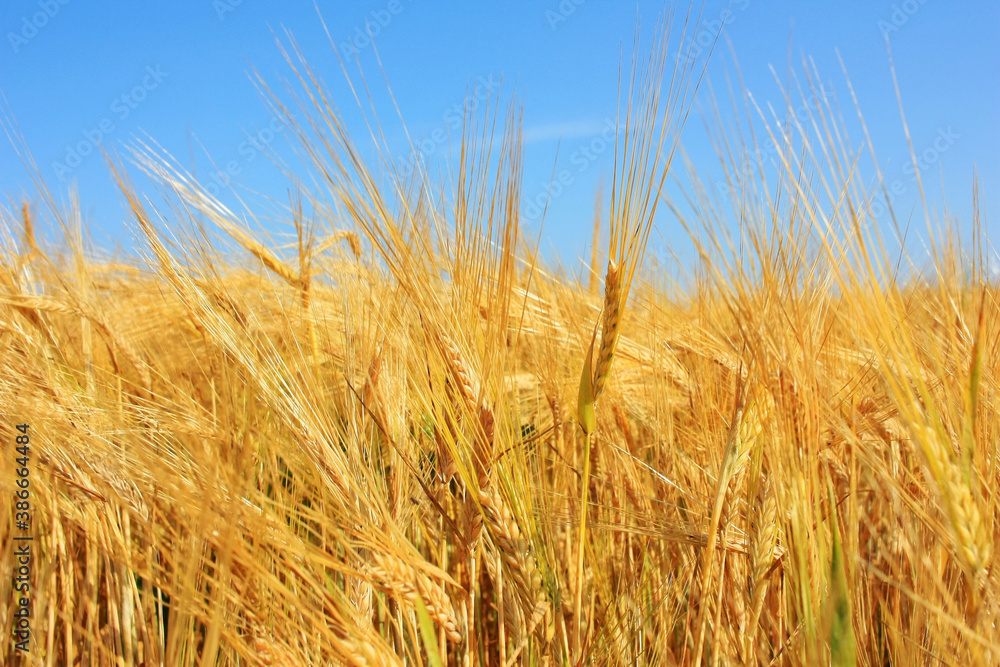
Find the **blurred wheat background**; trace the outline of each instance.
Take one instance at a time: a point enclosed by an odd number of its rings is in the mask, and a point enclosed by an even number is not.
[[[402,178],[385,151],[373,109],[370,136],[350,137],[334,101],[288,37],[282,42],[299,87],[297,109],[261,89],[294,133],[317,180],[290,178],[285,238],[276,239],[224,206],[151,140],[107,160],[145,244],[141,260],[111,263],[85,248],[78,206],[3,207],[0,270],[0,439],[13,443],[15,423],[30,423],[35,554],[32,588],[32,651],[26,658],[4,643],[2,664],[73,665],[994,665],[1000,662],[1000,573],[994,563],[1000,472],[1000,304],[984,266],[984,222],[976,211],[971,243],[927,213],[898,225],[925,225],[934,251],[926,264],[887,248],[870,211],[881,183],[861,176],[875,149],[849,141],[842,115],[806,63],[785,102],[820,99],[804,122],[745,104],[732,117],[761,116],[768,137],[720,122],[715,136],[721,168],[734,196],[723,206],[678,143],[702,73],[675,56],[684,16],[662,30],[650,54],[625,65],[614,181],[595,207],[594,239],[603,239],[582,279],[544,262],[519,223],[522,132],[516,100],[467,113],[456,169],[440,179],[423,169]],[[655,214],[679,217],[698,247],[699,261],[687,285],[671,281],[644,254]],[[1,462],[0,629],[10,638],[13,626],[13,456]],[[162,184],[163,204],[134,189],[128,170],[139,169]],[[661,197],[668,174],[687,176],[684,202]],[[56,245],[38,241],[39,209],[63,234]],[[769,138],[777,146],[778,170],[764,169],[760,145]]]

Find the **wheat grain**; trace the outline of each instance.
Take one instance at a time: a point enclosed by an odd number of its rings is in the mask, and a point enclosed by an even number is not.
[[[619,275],[618,268],[613,260],[609,260],[605,281],[605,288],[604,307],[602,317],[602,327],[601,344],[597,354],[593,380],[593,395],[595,402],[604,392],[614,358],[620,333],[622,314],[622,298],[621,279]]]
[[[767,476],[762,474],[758,483],[757,492],[750,513],[750,525],[748,550],[749,568],[749,580],[747,606],[750,611],[749,621],[744,632],[744,653],[752,654],[755,647],[759,623],[768,586],[768,577],[775,553],[777,530],[777,506]]]
[[[431,618],[444,630],[449,641],[460,642],[462,638],[458,630],[458,623],[451,604],[443,589],[429,580],[426,576],[420,574],[398,557],[385,553],[373,552],[373,564],[365,568],[374,583],[388,593],[392,594],[412,607],[418,594],[423,601]]]
[[[547,603],[542,585],[542,577],[536,560],[531,551],[529,542],[523,537],[514,517],[496,490],[491,487],[480,491],[480,500],[486,525],[490,535],[498,551],[499,561],[507,566],[507,572],[521,606],[521,611],[528,622],[528,632],[532,631],[541,619],[547,609]]]

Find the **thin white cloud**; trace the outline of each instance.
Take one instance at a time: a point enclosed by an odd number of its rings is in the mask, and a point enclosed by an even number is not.
[[[607,120],[603,119],[587,119],[537,125],[524,129],[524,140],[525,144],[580,138],[586,138],[598,135],[604,130]]]

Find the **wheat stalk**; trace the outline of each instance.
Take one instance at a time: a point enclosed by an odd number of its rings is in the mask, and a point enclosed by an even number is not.
[[[708,531],[707,543],[702,557],[700,585],[698,589],[703,600],[708,593],[709,585],[713,575],[713,564],[716,544],[719,537],[719,525],[723,525],[723,540],[728,526],[722,522],[726,514],[731,492],[731,484],[746,463],[763,430],[764,411],[768,410],[759,397],[764,394],[755,383],[751,387],[739,389],[733,417],[720,471]],[[698,625],[694,664],[701,664],[701,657],[704,646],[708,618],[704,604],[698,611],[700,621]]]
[[[357,260],[361,255],[361,246],[359,237],[355,232],[349,231],[339,231],[329,236],[317,245],[315,249],[315,254],[318,255],[333,247],[342,240],[346,240],[352,253]]]

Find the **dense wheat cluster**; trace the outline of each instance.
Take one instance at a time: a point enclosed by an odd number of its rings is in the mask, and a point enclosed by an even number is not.
[[[873,189],[855,173],[859,158],[830,107],[814,109],[811,123],[767,123],[780,154],[776,170],[765,175],[753,135],[720,134],[724,172],[735,196],[727,213],[692,171],[686,208],[659,198],[694,91],[691,71],[665,66],[675,55],[664,48],[633,70],[609,211],[599,211],[597,237],[609,236],[580,279],[545,264],[519,225],[521,128],[516,110],[469,117],[454,178],[398,178],[380,149],[370,161],[350,137],[319,78],[291,52],[304,103],[298,113],[271,100],[296,131],[317,180],[294,182],[284,224],[292,243],[268,241],[153,146],[137,146],[131,159],[162,183],[166,202],[157,207],[133,188],[122,162],[111,163],[144,249],[143,259],[110,263],[84,248],[77,209],[4,208],[0,269],[0,411],[2,518],[0,522],[0,629],[13,634],[14,456],[6,453],[20,423],[30,424],[34,535],[31,665],[641,665],[996,664],[1000,659],[1000,573],[996,567],[1000,428],[1000,302],[983,273],[981,244],[966,252],[944,234],[924,271],[882,246],[869,210]],[[697,242],[701,260],[690,284],[674,286],[642,259],[653,217],[669,206]],[[65,242],[45,245],[34,232],[41,218],[61,223]],[[0,663],[22,664],[8,641]]]

